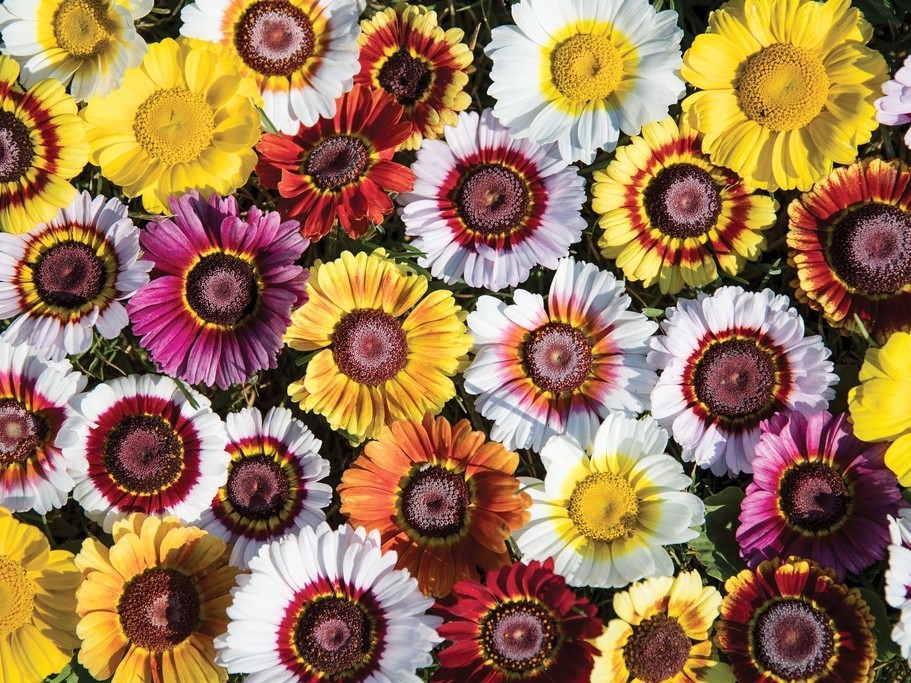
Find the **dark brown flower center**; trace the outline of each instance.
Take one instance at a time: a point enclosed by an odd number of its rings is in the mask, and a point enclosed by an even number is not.
[[[130,414],[121,418],[105,439],[102,457],[102,463],[117,484],[128,491],[146,494],[151,494],[167,488],[179,478],[183,465],[183,444],[172,425],[157,415]]]
[[[236,256],[223,253],[216,253],[204,257],[195,265],[186,277],[185,294],[188,304],[199,317],[207,323],[225,326],[232,326],[239,323],[254,311],[259,298],[256,273],[249,262]]]
[[[358,383],[376,386],[396,376],[407,364],[408,348],[405,334],[398,320],[385,312],[375,309],[358,309],[343,316],[332,337],[334,360],[343,373]]]
[[[104,263],[88,245],[74,241],[65,241],[50,247],[39,258],[34,268],[34,283],[41,300],[47,304],[66,309],[78,309],[86,304],[95,300],[102,291],[106,277]]]
[[[752,630],[755,657],[764,668],[787,680],[811,679],[823,672],[834,648],[834,636],[829,621],[823,613],[800,600],[785,599],[773,603],[758,617]]]
[[[424,95],[430,85],[432,73],[424,61],[410,55],[407,50],[401,49],[386,61],[380,69],[377,79],[382,88],[394,96],[401,105],[412,105]]]
[[[711,413],[729,418],[741,418],[755,414],[767,407],[774,398],[776,367],[769,353],[756,345],[753,341],[745,339],[730,339],[710,345],[698,362],[693,377],[693,384],[697,398],[706,405]]]
[[[0,465],[5,465],[13,463],[22,463],[34,455],[36,450],[46,439],[48,432],[48,424],[42,417],[27,410],[23,404],[13,398],[0,398]]]
[[[234,43],[238,53],[246,65],[258,73],[267,76],[290,76],[300,69],[312,55],[316,39],[311,21],[303,11],[286,0],[261,0],[252,4],[243,12],[234,29]]]
[[[31,168],[34,155],[34,149],[28,128],[10,111],[0,111],[0,182],[18,182]]]
[[[546,665],[547,661],[557,644],[559,633],[554,619],[544,607],[536,602],[524,600],[523,601],[499,603],[492,608],[482,623],[480,629],[480,640],[483,653],[486,659],[492,660],[496,666],[502,670],[520,674]]]
[[[337,191],[343,187],[360,179],[367,169],[370,161],[370,151],[359,137],[341,135],[328,138],[320,142],[309,152],[302,171],[311,177],[314,183],[319,189]]]
[[[232,462],[226,486],[228,499],[235,510],[247,519],[263,520],[277,517],[283,510],[289,498],[290,490],[288,478],[281,466],[272,458],[265,455],[256,455]]]
[[[849,213],[833,227],[830,251],[831,264],[837,275],[852,288],[871,294],[881,294],[892,293],[911,283],[911,214],[891,205],[871,202]]]
[[[493,236],[509,234],[524,222],[531,198],[527,182],[516,172],[500,164],[481,164],[467,171],[461,183],[456,190],[453,201],[457,213],[468,228],[485,236]]]
[[[693,164],[677,163],[662,169],[646,187],[643,196],[645,211],[652,225],[669,237],[681,239],[701,236],[715,225],[721,210],[719,187],[710,174]]]
[[[552,322],[535,329],[523,344],[523,352],[527,373],[534,383],[542,389],[554,393],[571,392],[581,387],[590,374],[593,360],[591,340],[578,329],[568,324]]]
[[[400,504],[402,513],[408,525],[424,537],[444,538],[460,533],[464,527],[466,512],[470,503],[470,493],[463,474],[435,465],[426,465],[413,475],[400,494],[401,498]]]
[[[831,529],[845,518],[851,497],[839,472],[823,462],[811,462],[798,465],[785,473],[779,488],[780,505],[789,522],[800,529],[811,532],[823,532]]]
[[[359,666],[370,654],[374,633],[370,619],[356,603],[342,597],[323,597],[307,605],[299,617],[294,631],[294,641],[299,654],[314,669],[332,676],[338,675]]]
[[[153,567],[136,576],[125,585],[117,609],[124,634],[135,644],[150,651],[159,652],[170,650],[188,638],[198,625],[200,617],[200,603],[199,594],[193,580],[179,571],[157,567]]]
[[[623,656],[628,669],[632,675],[648,683],[659,683],[671,678],[682,671],[689,658],[692,644],[676,619],[669,617],[665,614],[659,613],[632,627],[633,631],[623,649]]]

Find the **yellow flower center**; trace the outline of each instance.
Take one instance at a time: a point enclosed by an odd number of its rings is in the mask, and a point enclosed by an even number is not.
[[[585,102],[607,98],[616,90],[620,83],[623,73],[623,61],[619,52],[607,36],[600,35],[578,34],[560,43],[553,52],[551,58],[551,71],[554,84],[561,94],[572,101]]]
[[[64,0],[54,14],[52,24],[55,37],[59,46],[72,56],[83,58],[96,56],[106,44],[113,39],[113,34],[116,26],[107,13],[107,3],[103,0]]]
[[[820,58],[807,49],[787,44],[775,44],[765,48],[749,60],[739,85],[739,92],[744,113],[754,121],[774,131],[786,131],[805,126],[818,116],[828,96],[829,82],[825,68]]]
[[[30,621],[33,613],[35,591],[33,586],[20,562],[4,555],[0,555],[0,637],[5,637]]]
[[[196,160],[212,142],[214,129],[214,114],[202,94],[191,92],[181,86],[154,92],[137,110],[133,127],[139,145],[153,158],[168,164],[177,164]]]
[[[639,502],[635,492],[626,478],[610,473],[592,473],[576,485],[569,502],[569,516],[581,533],[591,540],[608,542],[627,535],[634,529],[639,513]]]

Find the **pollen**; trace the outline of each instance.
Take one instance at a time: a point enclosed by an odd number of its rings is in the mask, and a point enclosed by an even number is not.
[[[191,92],[182,86],[155,91],[138,109],[133,126],[137,141],[150,157],[170,165],[195,161],[212,142],[215,128],[214,115],[203,94]]]
[[[108,3],[103,0],[64,0],[55,12],[52,21],[53,31],[59,47],[73,57],[88,58],[98,55],[113,38],[116,24],[109,15]]]
[[[554,85],[563,96],[573,101],[582,103],[607,98],[617,90],[623,75],[623,60],[618,50],[607,36],[584,34],[578,34],[560,43],[554,50],[551,56],[551,72]]]
[[[627,479],[612,473],[598,472],[589,475],[576,485],[569,502],[569,516],[580,532],[590,540],[609,542],[628,535],[634,530],[639,514],[639,502],[635,492]]]

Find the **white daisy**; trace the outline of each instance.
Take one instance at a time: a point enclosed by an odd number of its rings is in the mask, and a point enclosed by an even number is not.
[[[887,604],[901,611],[901,616],[891,632],[891,638],[899,647],[901,653],[911,664],[911,509],[899,510],[899,518],[889,517],[889,525],[891,540],[889,547],[889,563],[885,575],[884,593]]]

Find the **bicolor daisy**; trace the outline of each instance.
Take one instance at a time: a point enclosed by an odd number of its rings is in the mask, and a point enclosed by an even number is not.
[[[888,548],[888,566],[885,572],[884,596],[887,604],[892,607],[901,610],[901,615],[891,631],[891,638],[899,647],[902,656],[911,663],[911,509],[906,508],[900,511],[897,517],[890,517],[889,522],[890,544]]]
[[[897,70],[893,77],[882,85],[883,96],[876,100],[875,104],[877,121],[883,125],[894,126],[911,123],[911,56],[907,56],[901,67]],[[905,145],[911,150],[911,126],[904,135]]]

